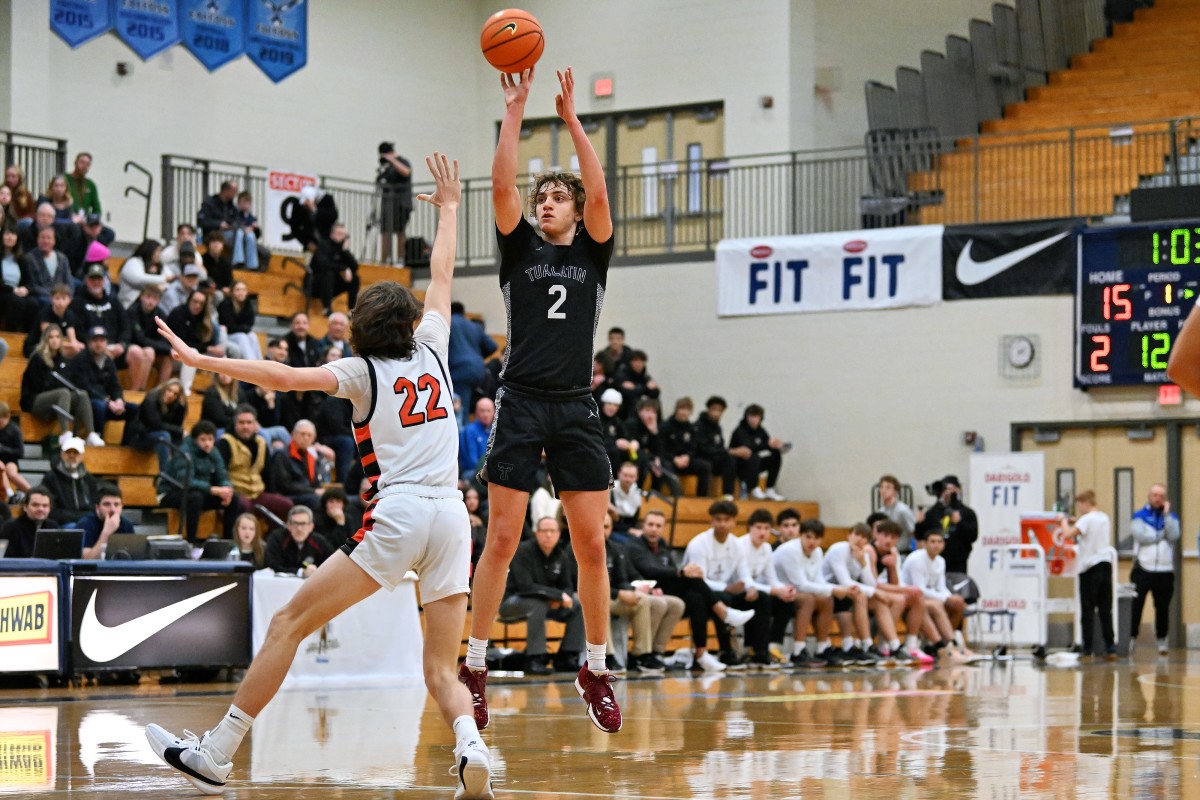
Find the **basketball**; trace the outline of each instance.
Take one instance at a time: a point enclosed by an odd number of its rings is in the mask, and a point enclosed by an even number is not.
[[[517,9],[506,9],[493,14],[484,24],[481,34],[481,48],[484,56],[491,65],[503,73],[518,74],[534,66],[542,54],[544,47],[544,33],[538,21],[528,12]]]

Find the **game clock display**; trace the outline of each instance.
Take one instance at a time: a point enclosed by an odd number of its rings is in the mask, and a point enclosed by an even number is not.
[[[1166,371],[1170,350],[1200,291],[1200,221],[1195,222],[1089,229],[1080,234],[1075,302],[1076,331],[1075,350],[1075,383],[1076,387],[1149,385],[1168,383]]]

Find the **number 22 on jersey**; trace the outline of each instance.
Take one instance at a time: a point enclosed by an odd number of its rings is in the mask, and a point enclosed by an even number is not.
[[[433,375],[426,373],[418,378],[415,385],[412,381],[405,377],[398,378],[393,387],[395,393],[403,396],[399,417],[402,427],[410,427],[423,424],[428,421],[444,419],[449,416],[447,410],[438,405],[441,393],[440,383]],[[424,411],[415,410],[420,392],[428,392]]]

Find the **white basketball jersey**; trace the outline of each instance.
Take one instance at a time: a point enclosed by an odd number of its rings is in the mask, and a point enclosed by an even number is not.
[[[449,325],[440,314],[430,311],[425,314],[414,335],[414,351],[407,360],[352,357],[339,359],[323,366],[337,376],[339,384],[335,396],[349,399],[354,406],[353,424],[357,446],[364,473],[373,486],[363,497],[368,500],[388,486],[402,484],[437,487],[440,494],[457,488],[459,433],[453,406],[453,389],[445,366],[449,339]]]

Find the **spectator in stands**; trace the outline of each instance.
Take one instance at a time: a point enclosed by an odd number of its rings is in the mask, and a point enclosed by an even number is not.
[[[280,494],[266,491],[265,471],[270,455],[267,440],[259,433],[257,416],[252,406],[244,404],[238,406],[235,412],[233,423],[219,439],[217,448],[226,466],[231,485],[242,499],[244,510],[248,511],[256,505],[261,505],[277,517],[284,518],[293,505],[292,501]]]
[[[651,477],[651,488],[661,492],[664,486],[668,487],[674,496],[679,496],[682,492],[678,479],[674,473],[672,464],[666,454],[665,442],[659,427],[658,417],[660,408],[657,400],[647,397],[637,401],[637,417],[628,421],[625,430],[625,435],[628,440],[638,442],[637,463],[639,471],[638,485],[644,487],[647,475]]]
[[[37,232],[37,247],[26,254],[22,263],[22,284],[28,291],[30,297],[43,306],[49,305],[51,289],[58,285],[72,286],[73,280],[66,255],[56,248],[56,235],[53,227],[46,227]]]
[[[378,167],[376,181],[381,194],[381,257],[384,263],[404,266],[406,252],[406,227],[413,208],[411,165],[408,160],[397,154],[393,142],[382,142],[378,149]],[[392,249],[392,235],[396,236],[396,249]]]
[[[602,398],[606,391],[613,388],[611,381],[604,373],[602,364],[598,358],[593,358],[592,391],[592,395],[599,406],[602,402]]]
[[[486,333],[481,325],[467,317],[464,305],[459,302],[452,302],[451,309],[449,351],[447,359],[451,380],[464,410],[460,419],[460,425],[466,425],[466,409],[471,409],[473,398],[481,389],[488,377],[484,361],[498,349],[496,342]]]
[[[328,237],[333,224],[337,221],[338,215],[336,204],[331,194],[312,185],[303,187],[298,197],[286,198],[282,208],[283,222],[289,226],[290,230],[282,239],[286,240],[294,240],[308,252],[314,252],[320,239]]]
[[[1155,632],[1159,654],[1166,655],[1169,650],[1168,640],[1171,602],[1175,587],[1174,549],[1181,536],[1179,516],[1172,512],[1165,485],[1156,483],[1150,487],[1147,504],[1133,515],[1131,531],[1136,547],[1136,555],[1130,577],[1138,592],[1132,608],[1132,630],[1135,640],[1140,627],[1145,601],[1149,594],[1153,594],[1155,610]],[[952,572],[951,559],[947,557],[947,573]]]
[[[1084,656],[1094,654],[1095,620],[1098,614],[1106,657],[1115,658],[1116,652],[1112,614],[1113,581],[1112,576],[1114,555],[1111,521],[1108,515],[1097,508],[1095,492],[1088,488],[1074,497],[1078,516],[1074,520],[1061,513],[1058,520],[1065,539],[1077,546],[1077,569],[1080,604],[1080,629]],[[937,622],[939,626],[944,622],[951,631],[957,631],[961,624],[965,604],[960,597],[945,590],[944,560],[940,558],[941,546],[926,539],[926,550],[932,563],[930,577],[931,591],[925,592],[931,603],[938,602],[943,612]],[[936,564],[941,561],[941,585],[937,585]],[[931,619],[937,610],[930,610]]]
[[[937,528],[943,530],[946,545],[942,555],[946,562],[947,580],[951,586],[956,586],[967,577],[969,555],[978,536],[978,523],[976,513],[961,501],[961,484],[956,476],[949,475],[929,485],[930,492],[938,497],[938,501],[926,511],[922,520],[916,527],[916,536],[919,540],[929,530]]]
[[[900,577],[901,557],[896,546],[900,533],[900,526],[885,518],[872,523],[872,541],[867,551],[874,564],[877,607],[876,612],[877,627],[884,638],[885,646],[881,651],[883,655],[901,661],[917,661],[925,663],[932,661],[920,648],[918,636],[925,626],[926,619],[924,593],[920,587],[904,584]],[[908,634],[902,646],[896,633],[896,625],[902,617]],[[881,612],[885,603],[889,612],[886,616]]]
[[[83,235],[79,225],[69,221],[64,222],[55,220],[55,207],[50,202],[40,202],[37,207],[32,223],[24,226],[18,225],[18,231],[22,245],[28,254],[38,247],[38,238],[43,230],[52,230],[55,236],[55,248],[66,256],[69,271],[75,279],[81,278],[82,258],[87,251],[82,242]],[[72,254],[78,259],[72,261]]]
[[[98,489],[97,500],[92,512],[84,516],[70,526],[84,531],[82,559],[102,560],[109,537],[114,533],[135,533],[134,524],[123,515],[123,497],[119,487],[110,483],[101,483]]]
[[[205,240],[205,251],[202,257],[202,262],[209,278],[215,285],[217,289],[223,292],[227,291],[233,282],[232,266],[227,258],[225,237],[217,230],[206,235]]]
[[[244,386],[228,376],[217,372],[204,394],[201,412],[201,418],[213,423],[217,430],[218,438],[225,432],[233,429],[236,410],[249,400]]]
[[[26,493],[31,485],[20,472],[20,459],[24,457],[25,447],[24,437],[19,422],[15,424],[8,403],[0,401],[0,471],[7,482],[9,491],[6,498],[11,500],[15,493]]]
[[[662,432],[667,456],[670,460],[673,471],[678,475],[695,475],[697,479],[697,496],[708,497],[712,472],[712,466],[697,454],[698,440],[694,424],[690,420],[694,407],[691,397],[682,397],[676,401],[673,416],[662,424]]]
[[[642,536],[631,541],[627,549],[631,564],[640,578],[657,581],[657,588],[684,601],[689,619],[695,651],[693,663],[708,672],[723,672],[727,666],[707,650],[707,627],[710,619],[716,620],[718,638],[722,650],[730,650],[729,626],[738,627],[752,619],[756,612],[730,608],[705,580],[703,568],[698,564],[681,565],[664,538],[666,519],[662,511],[650,510],[645,515]]]
[[[257,218],[253,213],[253,198],[249,191],[242,191],[236,196],[237,212],[232,256],[233,266],[256,271],[260,269],[261,262],[258,245],[261,238],[261,232]]]
[[[5,225],[0,234],[0,322],[6,330],[28,332],[33,323],[38,309],[37,301],[30,297],[30,290],[22,284],[21,263],[24,257],[24,252],[20,244],[15,228]]]
[[[5,169],[5,185],[10,189],[11,199],[5,214],[13,219],[19,221],[33,219],[36,207],[35,199],[26,186],[23,172],[17,164],[10,164]]]
[[[69,192],[66,175],[59,174],[52,177],[44,193],[36,200],[39,206],[43,203],[48,203],[55,209],[55,222],[78,223],[83,220],[83,216],[75,206],[74,199]]]
[[[289,332],[285,337],[288,346],[287,363],[292,366],[299,368],[317,366],[320,362],[320,348],[316,339],[310,335],[310,321],[306,312],[298,312],[292,316],[290,321]]]
[[[87,152],[80,152],[76,157],[73,171],[67,178],[67,183],[74,207],[86,214],[102,215],[101,203],[96,185],[88,176],[93,160],[91,154]]]
[[[169,487],[159,503],[165,508],[182,508],[186,492],[186,527],[188,539],[194,544],[198,539],[198,528],[200,513],[205,510],[217,510],[221,512],[225,538],[231,537],[235,520],[242,511],[242,504],[230,481],[220,452],[215,449],[216,429],[210,422],[201,419],[192,427],[191,435],[184,440],[182,446],[183,454],[176,454],[170,462],[169,473],[174,480],[186,488],[182,490],[174,485]]]
[[[266,550],[266,567],[279,573],[295,574],[305,578],[311,576],[337,549],[314,531],[313,512],[305,506],[297,505],[288,512],[286,530],[282,529],[272,532],[268,538]]]
[[[941,530],[934,529],[927,532],[918,549],[904,559],[901,569],[901,579],[906,586],[916,587],[922,592],[926,613],[923,631],[930,643],[925,652],[934,657],[944,648],[949,648],[950,657],[969,658],[972,654],[965,647],[960,630],[967,606],[962,597],[950,592],[945,579],[945,563],[940,554],[945,545]],[[1085,635],[1085,653],[1091,654],[1091,618],[1085,614],[1080,621]],[[1116,651],[1112,635],[1110,593],[1106,642],[1109,654],[1115,656]],[[1111,565],[1106,563],[1105,568],[1110,569]]]
[[[880,504],[875,510],[886,515],[888,519],[897,524],[901,531],[901,536],[897,543],[897,548],[901,554],[906,554],[912,551],[914,547],[914,540],[913,535],[916,525],[916,518],[911,508],[900,499],[901,484],[898,478],[890,474],[886,474],[880,478],[878,485]]]
[[[604,375],[611,380],[615,377],[619,368],[629,362],[632,351],[625,343],[625,331],[619,327],[612,327],[607,333],[607,347],[597,352],[594,358],[600,363]]]
[[[115,237],[115,233],[103,226],[98,215],[87,215],[78,227],[78,235],[61,239],[60,248],[66,253],[74,275],[82,274],[85,264],[92,262],[106,263],[111,254],[108,246]],[[107,234],[112,234],[110,239]]]
[[[130,309],[142,290],[148,286],[153,286],[158,289],[160,298],[169,284],[177,280],[178,273],[166,271],[161,262],[162,247],[160,241],[153,239],[147,239],[141,243],[130,257],[125,260],[120,270],[118,296],[121,304]]]
[[[43,476],[43,484],[52,498],[56,516],[62,523],[72,523],[91,513],[99,497],[99,482],[84,464],[85,441],[68,433],[61,438],[60,445],[61,456],[52,460],[49,472]]]
[[[172,377],[175,366],[170,345],[159,330],[156,321],[160,319],[167,320],[159,306],[162,291],[156,285],[147,285],[142,290],[134,304],[130,307],[128,312],[130,321],[131,341],[141,347],[152,351],[154,359],[153,364],[157,372],[158,385],[161,385]]]
[[[712,475],[722,477],[722,493],[726,499],[732,499],[737,493],[736,460],[726,446],[723,432],[719,420],[728,406],[723,397],[713,395],[707,399],[704,413],[698,416],[695,424],[696,446],[696,455],[710,464]]]
[[[0,540],[6,540],[8,544],[3,554],[7,558],[29,558],[33,556],[34,544],[38,531],[42,528],[52,529],[57,524],[51,516],[52,500],[47,488],[40,485],[30,489],[22,501],[23,515],[7,521],[0,527]]]
[[[622,544],[627,544],[632,537],[641,535],[640,523],[642,500],[642,491],[638,481],[638,472],[636,464],[625,461],[618,470],[617,479],[610,492],[608,515],[613,522],[614,540]]]
[[[635,409],[642,398],[658,399],[660,395],[658,384],[652,379],[646,370],[647,356],[642,350],[632,350],[629,361],[618,368],[613,380],[614,385],[623,395],[625,412],[628,417]]]
[[[77,334],[82,336],[84,331],[70,307],[72,300],[72,290],[68,284],[59,284],[52,288],[50,296],[50,304],[39,309],[35,323],[25,341],[22,353],[28,358],[37,347],[47,326],[52,324],[59,328],[62,335],[62,347],[68,358],[84,350],[85,344],[76,338]]]
[[[776,525],[777,541],[775,545],[776,550],[788,541],[800,538],[802,531],[801,515],[793,508],[788,508],[779,512],[776,518]],[[814,520],[815,525],[810,529],[819,540],[824,534],[824,527],[819,520]]]
[[[178,446],[182,445],[184,436],[184,425],[188,404],[179,379],[171,379],[147,393],[139,409],[137,417],[127,421],[128,440],[131,447],[143,451],[155,451],[160,471],[165,471],[170,463],[173,452],[168,443]]]
[[[525,541],[518,546],[510,565],[505,596],[499,614],[506,618],[524,617],[526,621],[526,672],[536,675],[549,674],[545,622],[548,617],[566,624],[566,630],[555,658],[555,670],[575,672],[579,669],[579,660],[585,644],[581,605],[577,593],[577,566],[569,545],[561,539],[561,529],[556,518],[546,517],[537,520],[534,539]]]
[[[356,520],[347,511],[347,494],[341,486],[331,486],[321,495],[319,508],[314,515],[314,530],[331,543],[341,543],[353,536],[361,525],[361,517]]]
[[[238,192],[238,183],[233,180],[226,180],[221,183],[219,192],[206,198],[202,203],[198,212],[197,221],[200,231],[206,238],[210,233],[218,232],[227,237],[227,243],[231,245],[238,214],[235,199]]]
[[[262,434],[272,448],[286,447],[290,442],[290,433],[286,427],[281,424],[282,417],[281,408],[288,393],[278,393],[274,391],[250,385],[245,387],[249,404],[254,407],[259,424],[262,428]],[[280,363],[287,363],[287,341],[281,338],[276,337],[269,339],[265,358]]]
[[[623,400],[619,392],[612,387],[603,391],[599,397],[600,421],[606,450],[613,473],[617,473],[621,464],[628,460],[637,459],[638,441],[627,438],[626,429],[627,422],[620,418],[619,414]]]
[[[137,403],[125,403],[115,364],[107,354],[108,335],[105,328],[97,326],[88,330],[87,347],[67,363],[66,374],[68,380],[89,395],[96,432],[101,433],[107,420],[126,420],[138,412]],[[104,443],[99,435],[95,441],[90,435],[86,441],[94,447]]]
[[[327,335],[318,340],[318,345],[323,353],[335,348],[341,351],[341,357],[353,357],[353,352],[349,337],[349,317],[341,312],[334,312],[328,316],[327,325]]]
[[[739,480],[752,498],[759,500],[766,499],[780,501],[785,499],[776,489],[776,484],[781,467],[783,450],[790,449],[780,440],[769,435],[762,425],[765,413],[761,405],[751,404],[746,409],[742,420],[730,438],[730,453],[737,459],[736,468]],[[758,486],[759,475],[765,471],[767,478],[767,487],[765,491]]]
[[[30,357],[22,378],[20,403],[22,411],[42,420],[55,418],[54,406],[58,406],[72,415],[75,430],[87,438],[89,444],[100,446],[104,444],[93,423],[92,406],[87,392],[79,387],[71,388],[55,377],[55,373],[66,377],[68,370],[68,357],[63,348],[63,336],[60,328],[52,323],[43,330],[39,346]]]
[[[219,342],[218,331],[214,324],[211,309],[211,299],[205,291],[198,289],[190,294],[185,305],[177,307],[167,315],[167,323],[171,330],[190,346],[203,353],[216,357],[226,356],[226,347]],[[195,368],[184,365],[181,369],[181,380],[186,394],[190,395],[196,372]]]
[[[840,655],[843,665],[857,664],[868,666],[879,663],[879,657],[869,651],[873,648],[869,611],[874,610],[875,578],[868,551],[871,530],[866,524],[858,523],[850,529],[847,540],[835,543],[826,551],[821,568],[822,578],[827,582],[852,590],[847,597],[834,599],[834,611],[842,637],[842,651]]]
[[[772,619],[777,615],[788,617],[793,616],[797,597],[795,587],[781,580],[776,573],[772,559],[773,551],[768,541],[771,535],[773,519],[771,513],[764,509],[757,509],[749,515],[747,534],[735,539],[748,569],[747,591],[752,590],[768,600],[759,607],[753,621],[746,626],[746,643],[755,649],[750,664],[765,668],[780,666],[772,658],[769,648]]]
[[[736,539],[732,534],[739,508],[732,501],[718,500],[709,506],[712,527],[695,536],[688,544],[683,557],[683,565],[696,564],[702,571],[702,577],[720,600],[732,608],[755,611],[755,617],[767,618],[767,625],[755,624],[752,629],[748,621],[746,630],[747,642],[753,646],[761,664],[761,655],[768,652],[770,598],[750,585],[750,570]],[[721,660],[731,669],[743,668],[750,659],[748,655],[740,656],[728,650],[722,653]]]
[[[823,579],[821,567],[823,554],[820,542],[824,534],[824,527],[819,520],[811,520],[815,525],[780,544],[771,557],[777,578],[795,591],[795,601],[790,604],[792,613],[787,613],[788,605],[777,598],[773,603],[771,642],[781,647],[787,624],[792,621],[794,642],[789,661],[794,668],[825,666],[836,667],[842,664],[840,653],[831,646],[830,637],[835,601],[848,599],[862,603],[862,614],[866,614],[865,598],[855,586],[839,586]],[[809,653],[806,640],[811,625],[817,642],[813,653]],[[799,530],[799,515],[789,509],[795,516],[786,519]]]
[[[237,544],[239,560],[250,563],[256,571],[266,567],[266,551],[256,518],[252,513],[242,513],[236,518],[234,526],[234,540]]]
[[[325,462],[333,459],[334,455],[330,449],[316,443],[316,428],[312,422],[305,419],[297,422],[291,432],[291,443],[289,447],[274,454],[271,463],[271,483],[275,491],[289,498],[295,503],[307,506],[315,511],[319,506],[319,499],[324,490],[324,484],[320,477],[323,472],[329,472]]]
[[[482,397],[476,402],[474,420],[463,427],[460,434],[459,459],[460,478],[464,481],[469,482],[474,479],[486,450],[496,406],[493,401],[486,397]]]
[[[609,582],[611,616],[629,619],[633,637],[626,666],[615,663],[611,622],[607,639],[608,661],[610,668],[628,666],[643,674],[664,674],[666,665],[656,652],[655,645],[660,638],[664,647],[684,611],[684,602],[677,597],[655,594],[641,581],[636,587],[633,582],[636,578],[624,547],[612,539],[613,527],[611,518],[605,518],[603,525]]]
[[[12,198],[12,190],[5,184],[0,184],[0,222],[7,227],[16,228],[17,222],[10,209]]]
[[[322,301],[323,313],[326,317],[333,313],[332,304],[334,296],[346,294],[348,308],[354,310],[360,285],[357,260],[347,247],[347,229],[343,223],[337,222],[332,226],[329,237],[319,241],[310,261],[312,273],[312,296]]]
[[[258,337],[254,330],[257,314],[257,300],[250,296],[245,281],[236,280],[228,293],[217,307],[219,324],[225,328],[229,341],[240,349],[243,358],[251,360],[261,360],[263,356]],[[330,326],[332,330],[333,322],[331,317]]]
[[[349,400],[331,395],[315,394],[319,401],[314,421],[318,431],[318,441],[333,452],[333,482],[345,484],[349,470],[358,458],[357,446],[352,422],[353,406]],[[322,365],[341,358],[341,350],[331,349],[322,355]]]
[[[164,291],[159,305],[163,312],[169,317],[172,311],[185,306],[193,294],[198,291],[202,291],[200,284],[204,274],[203,269],[193,264],[187,264],[180,275],[179,279],[168,284]],[[183,250],[186,256],[188,246],[186,244]]]
[[[201,276],[205,275],[202,260],[196,248],[197,240],[195,227],[184,221],[177,226],[177,235],[175,241],[167,243],[160,255],[164,273],[177,275],[181,275],[184,267],[192,263],[201,270]]]
[[[107,354],[112,358],[118,369],[128,369],[127,379],[131,390],[140,391],[145,389],[155,358],[153,349],[133,344],[129,315],[118,299],[117,295],[106,288],[107,271],[102,263],[93,263],[87,267],[84,284],[77,290],[72,305],[77,321],[85,328],[104,327],[108,333]]]

